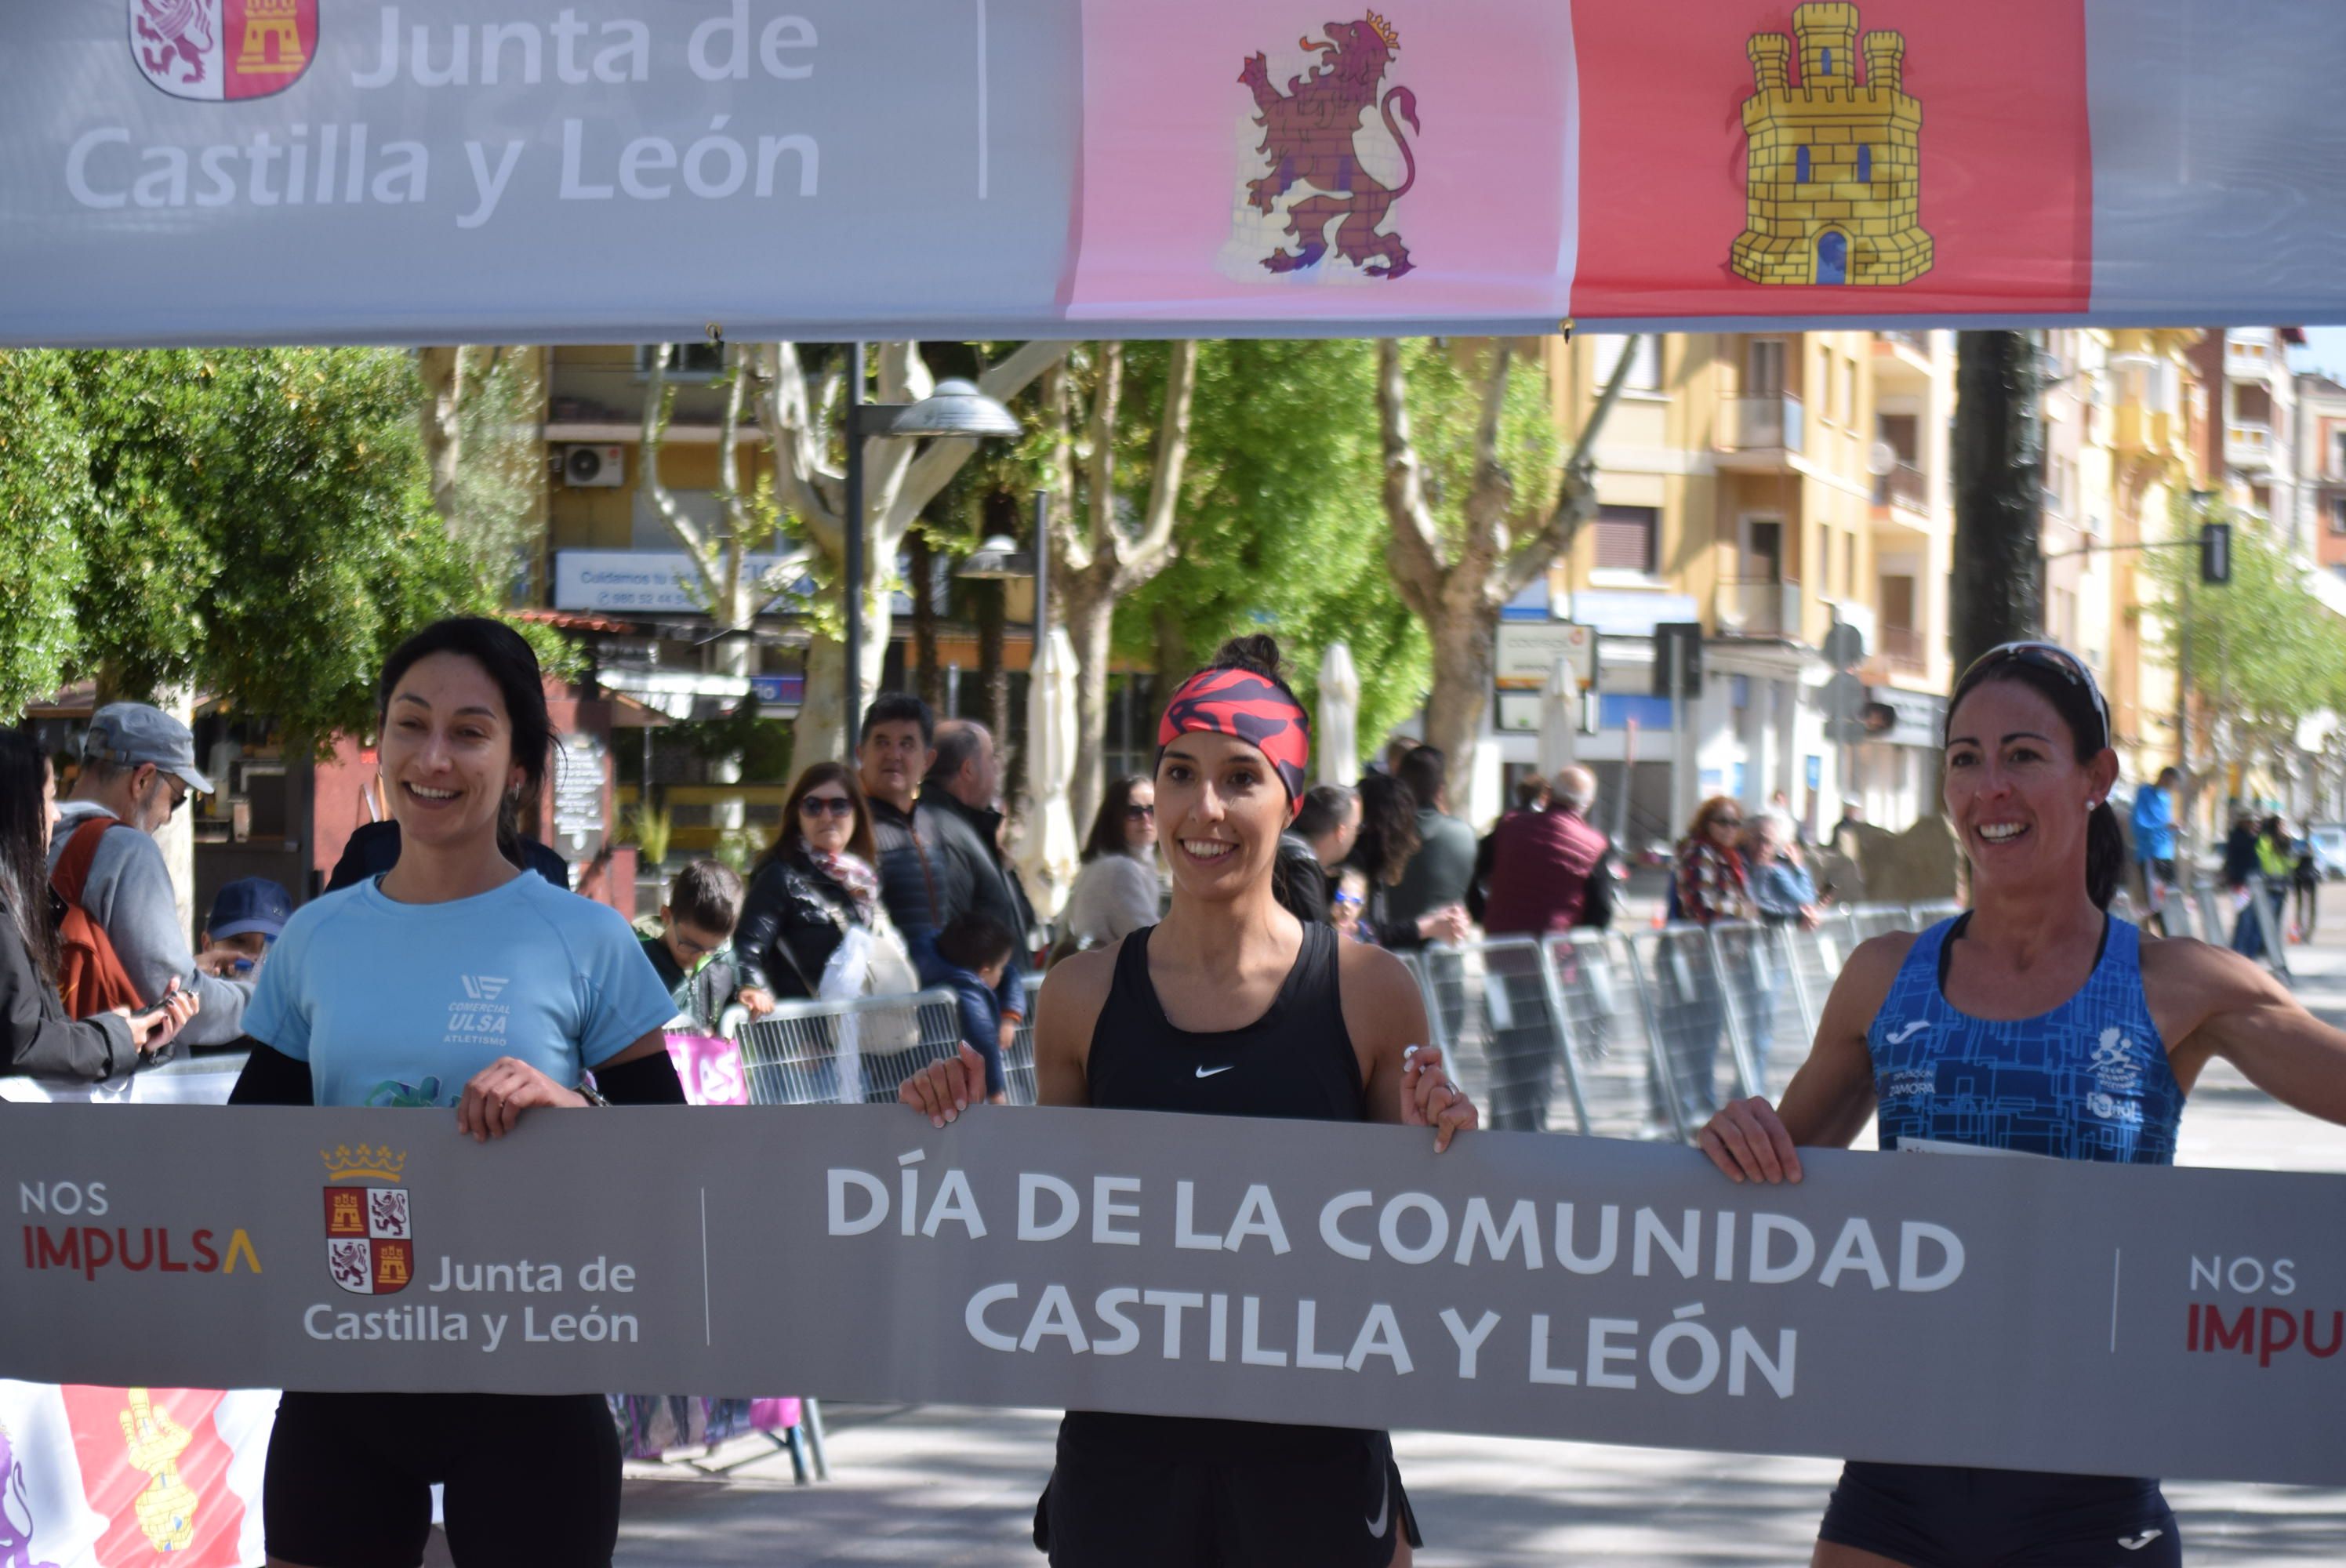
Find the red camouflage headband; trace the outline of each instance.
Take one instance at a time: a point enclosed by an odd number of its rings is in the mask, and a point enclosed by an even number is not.
[[[1159,759],[1171,742],[1184,733],[1211,732],[1239,739],[1258,748],[1271,764],[1288,795],[1291,813],[1301,805],[1310,748],[1309,718],[1303,708],[1269,677],[1245,668],[1218,667],[1198,672],[1178,688],[1159,724]]]

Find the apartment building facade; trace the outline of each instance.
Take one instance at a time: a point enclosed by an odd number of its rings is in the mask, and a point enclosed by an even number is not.
[[[1596,446],[1599,513],[1544,585],[1547,613],[1597,627],[1603,665],[1596,734],[1577,737],[1575,755],[1595,767],[1612,801],[1599,813],[1639,843],[1675,837],[1701,798],[1726,793],[1758,809],[1778,794],[1811,826],[1829,825],[1852,797],[1878,821],[1908,822],[1935,799],[1942,697],[1949,680],[1946,628],[1953,522],[1948,480],[1953,387],[1953,335],[1770,332],[1646,336],[1627,351],[1622,338],[1587,334],[1546,344],[1551,401],[1566,436],[1576,435],[1622,352],[1636,354],[1624,391]],[[1854,673],[1897,719],[1887,730],[1852,746],[1830,739],[1822,693],[1832,674],[1819,651],[1836,621],[1856,627],[1866,653]],[[1680,708],[1655,692],[1655,626],[1688,621],[1702,626],[1702,691]],[[1498,759],[1522,769],[1537,756],[1535,737],[1497,733]]]

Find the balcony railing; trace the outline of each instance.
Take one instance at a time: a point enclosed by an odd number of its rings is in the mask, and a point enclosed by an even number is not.
[[[1913,464],[1902,463],[1875,480],[1873,501],[1876,505],[1897,505],[1919,512],[1927,512],[1929,508],[1929,476]]]
[[[1755,636],[1799,635],[1800,619],[1800,584],[1771,578],[1723,578],[1718,585],[1714,605],[1716,621],[1723,633]]]
[[[1789,392],[1770,396],[1738,397],[1726,400],[1722,409],[1719,444],[1728,451],[1760,451],[1774,449],[1799,452],[1804,448],[1804,414],[1800,398]]]
[[[2274,450],[2273,428],[2268,423],[2250,422],[2228,422],[2225,433],[2225,450],[2227,462],[2261,464],[2270,460]]]
[[[1913,628],[1884,625],[1880,628],[1879,642],[1880,652],[1886,664],[1893,668],[1917,672],[1924,670],[1927,665],[1924,641],[1921,633]]]
[[[1927,332],[1914,331],[1891,330],[1880,331],[1877,335],[1882,341],[1902,346],[1918,353],[1927,356],[1930,351]]]

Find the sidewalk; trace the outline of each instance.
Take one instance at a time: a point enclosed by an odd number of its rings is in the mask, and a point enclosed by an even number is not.
[[[797,1488],[780,1452],[742,1466],[724,1481],[680,1477],[659,1467],[629,1466],[618,1563],[624,1568],[666,1568],[677,1564],[928,1564],[1022,1568],[1043,1561],[1028,1543],[1034,1502],[1050,1469],[1056,1412],[831,1405],[831,1482]],[[1835,1462],[1402,1431],[1394,1443],[1430,1546],[1417,1556],[1425,1568],[1596,1563],[1680,1567],[1806,1563],[1817,1520],[1838,1468]],[[2294,1568],[2346,1561],[2346,1490],[2180,1482],[2169,1487],[2195,1568]],[[2221,1064],[2196,1089],[2183,1124],[2184,1165],[2346,1172],[2346,1128],[2316,1122],[2279,1106]],[[2310,948],[2291,949],[2299,994],[2318,1014],[2346,1027],[2346,917],[2335,917],[2338,928]]]

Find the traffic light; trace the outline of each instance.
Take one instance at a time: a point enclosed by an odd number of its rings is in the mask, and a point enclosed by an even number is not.
[[[1651,695],[1663,697],[1698,697],[1702,691],[1701,674],[1703,631],[1699,623],[1658,623],[1654,627],[1654,660]],[[1675,667],[1679,690],[1670,690],[1670,673]]]
[[[2203,524],[2200,535],[2200,579],[2203,584],[2219,585],[2229,584],[2231,579],[2231,524],[2212,522]]]

